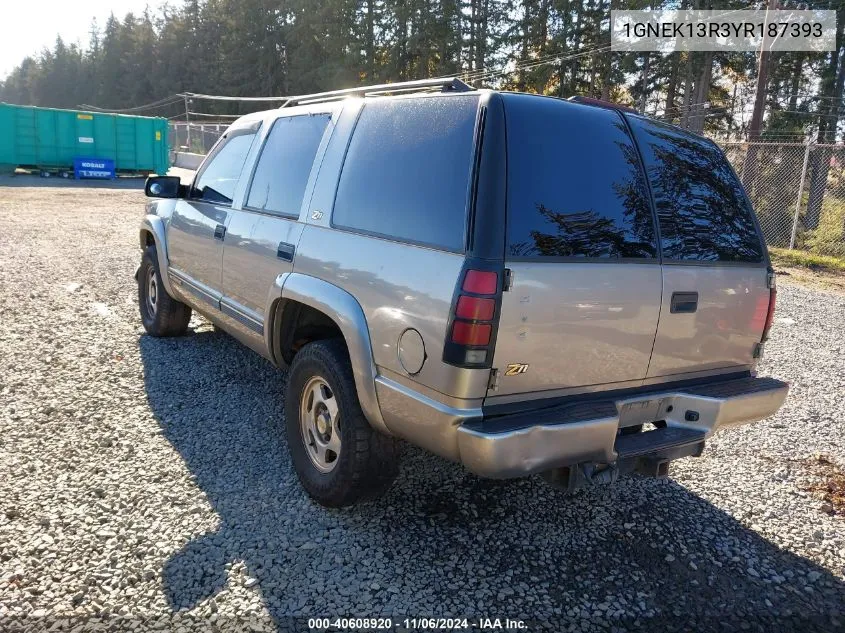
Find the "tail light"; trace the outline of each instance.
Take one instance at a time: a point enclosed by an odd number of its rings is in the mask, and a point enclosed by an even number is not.
[[[770,295],[761,295],[756,298],[755,310],[751,320],[751,327],[754,332],[758,331],[762,332],[765,327],[766,321],[768,314],[770,299]]]
[[[495,299],[490,299],[480,298],[463,295],[459,297],[456,309],[456,316],[462,319],[466,319],[476,321],[488,321],[492,320],[495,312]]]
[[[774,271],[770,268],[767,273],[767,287],[769,290],[769,295],[767,299],[764,295],[759,298],[756,308],[754,319],[755,325],[763,324],[763,330],[761,339],[761,343],[765,343],[768,338],[773,322],[776,303],[777,290],[776,289],[776,277]]]
[[[463,281],[462,290],[473,293],[485,295],[495,295],[498,284],[498,276],[496,272],[473,270],[468,270]]]
[[[489,344],[491,336],[492,328],[491,324],[471,323],[463,321],[455,321],[453,324],[452,341],[460,345],[471,346],[485,346]]]
[[[495,271],[470,269],[463,274],[460,286],[453,304],[447,340],[444,349],[444,362],[461,367],[489,367],[491,359],[500,290],[501,273]]]
[[[765,342],[767,340],[773,321],[776,304],[777,291],[775,287],[771,287],[770,292],[768,306],[761,342]]]

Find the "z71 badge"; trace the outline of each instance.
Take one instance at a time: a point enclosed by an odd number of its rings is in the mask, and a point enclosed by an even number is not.
[[[507,365],[505,376],[514,376],[526,373],[529,367],[529,364],[516,363],[512,363]]]

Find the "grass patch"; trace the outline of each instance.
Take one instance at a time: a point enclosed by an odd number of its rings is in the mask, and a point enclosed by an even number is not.
[[[838,273],[845,273],[845,258],[816,254],[800,250],[791,250],[784,248],[769,247],[769,251],[772,262],[775,266],[785,266],[802,267],[817,271],[824,271]]]

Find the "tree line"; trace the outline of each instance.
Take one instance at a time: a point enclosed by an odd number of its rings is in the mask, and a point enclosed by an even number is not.
[[[609,52],[609,17],[611,9],[671,8],[749,9],[748,0],[347,0],[184,0],[182,4],[108,19],[103,29],[93,22],[87,44],[69,43],[58,37],[53,48],[24,59],[0,85],[0,101],[66,108],[89,104],[112,109],[137,108],[136,113],[178,117],[185,104],[165,97],[184,91],[239,96],[302,94],[343,87],[463,73],[472,84],[564,96],[578,94],[625,103],[690,129],[728,138],[802,139],[811,134],[822,143],[836,140],[845,80],[845,0],[802,0],[801,7],[837,10],[837,51],[825,53],[776,52],[767,57],[765,84],[757,91],[758,57],[754,52],[636,53]],[[239,114],[261,106],[232,102],[203,102],[190,108],[216,114]],[[751,130],[754,101],[766,114]]]

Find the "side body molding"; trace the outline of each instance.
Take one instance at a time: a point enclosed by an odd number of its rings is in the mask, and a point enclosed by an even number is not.
[[[166,234],[164,220],[159,216],[152,214],[147,214],[142,221],[139,231],[139,236],[140,246],[142,250],[146,247],[146,240],[145,233],[152,234],[156,247],[159,269],[161,273],[161,278],[167,292],[170,296],[176,296],[171,286],[168,271],[168,265],[169,261],[167,251]]]
[[[384,434],[391,435],[382,417],[376,393],[375,383],[377,372],[373,358],[371,341],[365,315],[360,305],[354,297],[344,290],[326,281],[307,275],[295,272],[287,275],[285,279],[278,279],[274,287],[282,283],[282,310],[286,301],[291,300],[300,302],[320,311],[333,319],[343,334],[348,349],[358,396],[363,411],[373,427]]]

